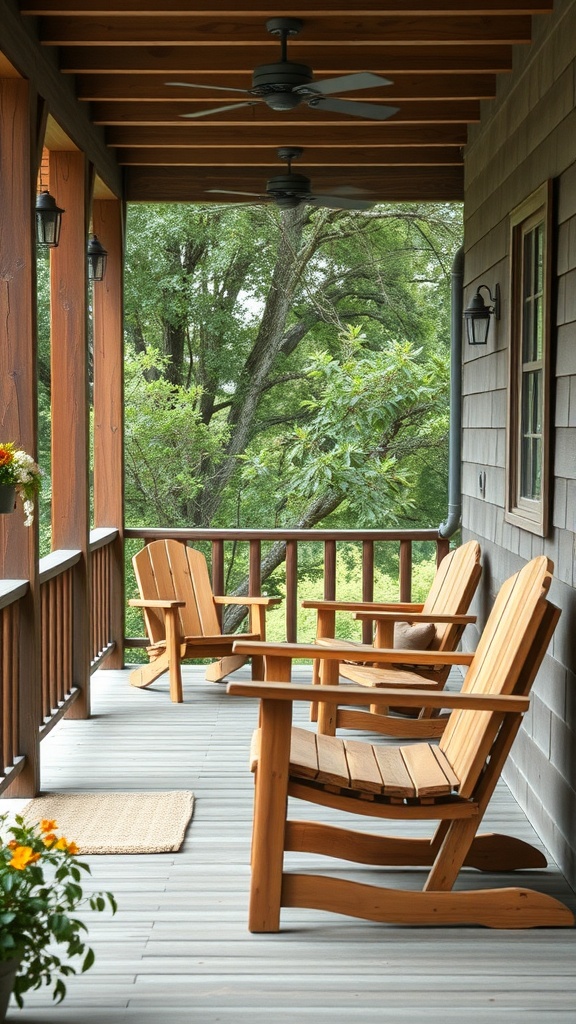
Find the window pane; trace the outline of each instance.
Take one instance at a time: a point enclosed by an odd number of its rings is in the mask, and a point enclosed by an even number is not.
[[[523,374],[522,387],[521,448],[521,496],[530,499],[539,499],[541,491],[542,447],[542,415],[543,411],[542,378],[542,372],[538,370]]]

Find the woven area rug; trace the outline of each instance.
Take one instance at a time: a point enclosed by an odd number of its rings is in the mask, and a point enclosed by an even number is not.
[[[169,791],[171,792],[119,793],[49,794],[33,799],[21,810],[22,816],[32,823],[46,818],[57,822],[56,832],[78,846],[80,854],[139,854],[177,851],[182,844],[193,811],[194,795],[187,791]]]

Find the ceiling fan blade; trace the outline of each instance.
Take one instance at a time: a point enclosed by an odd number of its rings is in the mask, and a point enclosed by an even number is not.
[[[370,209],[375,205],[374,202],[363,200],[324,194],[325,195],[315,195],[308,197],[308,202],[314,205],[332,209],[353,210],[361,211]]]
[[[231,190],[217,189],[207,189],[206,192],[209,193],[220,194],[233,195],[244,196],[252,198],[261,199],[265,199],[266,197],[262,195],[249,192]]]
[[[180,86],[188,88],[204,89],[210,91],[214,90],[219,91],[223,91],[228,93],[235,92],[245,94],[249,91],[248,90],[232,87],[228,87],[195,83],[174,81],[164,82],[165,86]]]
[[[226,105],[197,112],[182,114],[179,115],[180,117],[190,119],[198,118],[213,114],[235,109],[257,105],[258,101],[246,101],[248,102],[237,103]]]
[[[336,186],[327,193],[323,194],[326,195],[348,197],[352,197],[356,196],[359,197],[366,194],[366,190],[352,185],[339,185],[341,186]]]
[[[296,87],[293,91],[298,92],[311,90],[322,95],[327,95],[357,90],[393,85],[391,80],[376,75],[368,72],[340,76],[326,80],[314,81],[308,86]]]
[[[386,120],[394,114],[398,112],[399,108],[385,105],[381,105],[342,100],[334,98],[326,99],[322,96],[317,99],[308,99],[308,105],[315,109],[323,110],[345,114],[352,116],[377,120]]]

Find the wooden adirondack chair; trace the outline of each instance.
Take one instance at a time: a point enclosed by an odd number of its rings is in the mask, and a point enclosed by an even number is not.
[[[449,553],[439,565],[428,596],[423,604],[407,603],[384,604],[329,601],[305,601],[303,606],[317,608],[317,644],[350,648],[350,657],[340,662],[340,676],[357,683],[374,688],[415,686],[433,690],[444,689],[451,667],[449,663],[435,660],[433,664],[409,665],[402,661],[382,667],[368,658],[370,664],[362,663],[358,653],[360,645],[334,639],[336,611],[354,612],[356,618],[375,622],[374,647],[380,649],[400,648],[403,642],[399,635],[399,627],[404,623],[412,625],[411,649],[420,648],[436,652],[455,652],[467,623],[475,622],[475,617],[466,614],[481,577],[480,546],[476,541],[470,541]],[[335,718],[320,711],[323,732],[327,727],[333,735],[336,728],[369,728],[383,734],[421,735],[421,725],[406,729],[404,722],[398,723],[396,715],[404,713],[420,722],[428,719],[429,725],[425,731],[428,736],[440,736],[446,721],[430,706],[415,710],[393,706],[394,715],[390,717],[388,708],[379,698],[361,712],[339,708]],[[320,682],[320,662],[315,658],[313,682]],[[402,635],[405,643],[411,631],[405,628]],[[311,717],[318,718],[315,708]],[[421,643],[426,635],[426,644]]]
[[[317,609],[316,643],[347,643],[335,639],[336,612],[353,612],[356,619],[375,622],[374,646],[380,648],[402,647],[410,642],[410,648],[440,651],[455,651],[466,624],[475,621],[475,617],[466,614],[479,582],[481,574],[479,543],[470,541],[447,554],[439,565],[425,603],[399,603],[320,601],[303,601],[303,607]],[[409,682],[411,677],[389,670],[384,675],[380,669],[375,674],[361,666],[353,666],[350,670],[343,666],[341,672],[344,677],[364,685],[377,686]],[[441,689],[446,683],[449,667],[437,666],[432,672],[427,668],[413,669],[420,676],[433,679]],[[399,630],[403,623],[413,628]],[[418,683],[422,680],[412,678],[412,682]],[[410,633],[415,635],[410,641]],[[352,648],[358,645],[350,643]]]
[[[463,692],[434,694],[405,690],[401,700],[416,706],[425,699],[454,709],[439,744],[380,745],[313,734],[309,729],[291,729],[292,702],[312,699],[311,687],[276,683],[230,683],[229,694],[261,698],[260,728],[255,735],[251,759],[256,781],[249,928],[255,932],[279,931],[281,907],[307,907],[383,922],[425,925],[473,924],[501,928],[571,926],[575,920],[569,909],[553,897],[522,887],[451,891],[462,867],[496,872],[547,866],[542,853],[521,840],[496,834],[478,835],[478,829],[529,701],[528,695],[560,613],[546,598],[552,575],[552,563],[540,555],[502,586],[467,672]],[[430,868],[422,890],[386,888],[318,874],[284,872],[284,850],[334,857],[372,866],[394,866]],[[325,810],[322,822],[287,820],[288,796],[353,814],[398,820],[438,822],[430,839],[377,835],[327,824]],[[319,687],[319,701],[368,702],[370,693],[349,688]]]
[[[182,703],[181,661],[185,658],[214,658],[220,659],[206,670],[206,679],[217,682],[245,663],[247,657],[231,654],[235,639],[265,640],[265,613],[267,608],[278,603],[280,598],[256,597],[218,597],[213,595],[205,557],[202,553],[176,540],[158,540],[150,543],[134,556],[132,560],[141,598],[128,601],[131,606],[142,608],[149,642],[147,649],[150,663],[133,671],[130,676],[131,686],[146,687],[165,672],[169,671],[171,700]],[[236,604],[247,605],[250,610],[250,633],[222,635],[216,609],[219,605]],[[252,678],[263,678],[263,660],[256,655],[252,660]]]

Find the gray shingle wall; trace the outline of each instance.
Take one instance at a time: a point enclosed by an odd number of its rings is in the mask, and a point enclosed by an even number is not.
[[[572,883],[576,884],[576,248],[576,0],[557,0],[553,16],[534,17],[534,45],[529,49],[516,48],[513,74],[501,78],[496,99],[483,104],[481,124],[471,129],[466,153],[465,270],[466,302],[480,282],[502,287],[502,320],[492,324],[488,345],[482,351],[465,347],[463,373],[463,537],[478,537],[483,549],[484,576],[474,608],[482,624],[501,582],[536,554],[545,553],[555,562],[555,579],[551,597],[563,613],[535,686],[533,706],[517,739],[507,769],[508,783]],[[553,360],[553,485],[550,535],[543,539],[505,521],[506,418],[509,327],[509,212],[550,177],[556,181],[556,280],[553,312],[556,326]],[[473,630],[466,635],[465,646],[472,648],[477,638]],[[479,486],[480,473],[487,475],[484,495]]]

